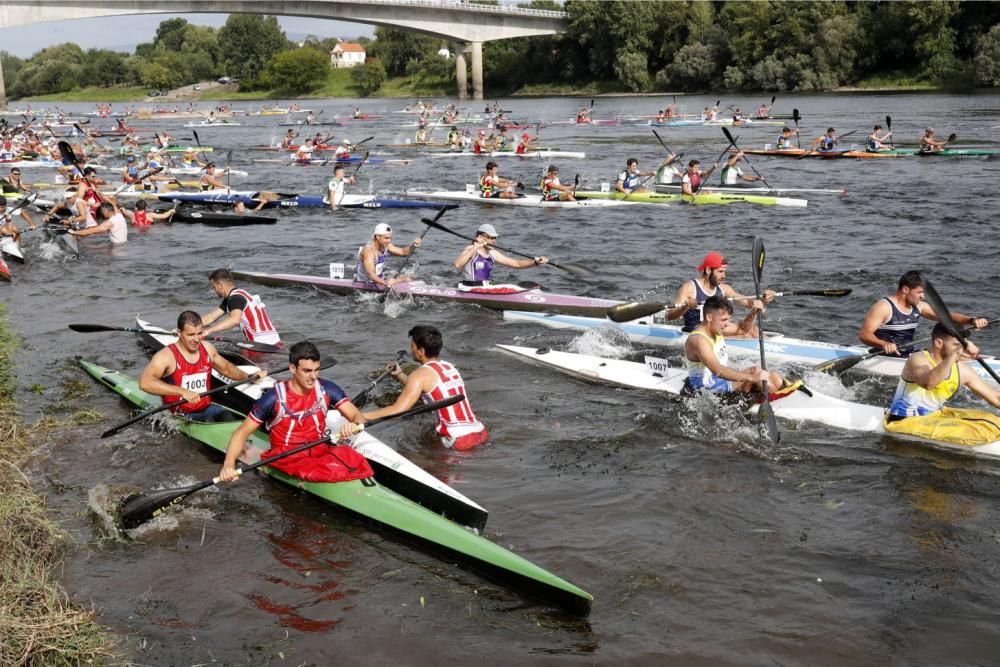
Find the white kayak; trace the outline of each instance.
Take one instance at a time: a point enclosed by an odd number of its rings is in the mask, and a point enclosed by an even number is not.
[[[552,350],[498,344],[500,349],[525,361],[550,368],[584,380],[618,386],[666,393],[679,396],[689,372],[683,368],[671,368],[666,360],[646,356],[646,364]],[[776,416],[793,421],[811,421],[849,430],[877,432],[882,430],[884,408],[850,402],[814,391],[797,390],[773,400],[771,404]]]
[[[645,317],[633,321],[620,323],[603,318],[585,317],[568,315],[505,311],[504,318],[508,321],[531,322],[558,329],[585,330],[607,327],[623,332],[633,342],[682,348],[689,335],[681,331],[681,326],[666,324],[653,317]],[[849,346],[795,338],[772,332],[765,332],[764,346],[768,360],[780,363],[814,365],[840,358],[868,354],[869,348],[861,346]],[[870,373],[898,377],[905,363],[905,358],[882,356],[876,356],[856,364],[855,369]],[[759,347],[757,338],[726,338],[726,346],[731,356],[759,357]],[[983,359],[996,371],[1000,373],[1000,359],[984,355]],[[977,364],[972,366],[984,379],[993,382],[987,372]]]
[[[833,194],[847,196],[847,189],[795,188],[773,188],[748,182],[746,186],[735,185],[729,186],[707,184],[702,187],[705,192],[730,194],[742,194],[772,196],[778,197],[789,194]],[[654,185],[655,192],[666,194],[680,194],[682,186],[678,183],[658,183]]]
[[[240,127],[242,123],[226,121],[207,121],[197,122],[199,123],[192,122],[184,124],[183,127],[188,128],[211,127]]]
[[[396,477],[395,482],[381,481],[391,488],[406,484],[407,492],[397,491],[421,504],[426,504],[410,496],[442,496],[449,500],[435,500],[436,505],[452,505],[452,516],[467,516],[467,525],[481,530],[485,524],[488,513],[485,509],[416,465],[366,431],[362,431],[353,438],[351,445],[371,462],[385,469],[378,473]],[[136,325],[140,329],[151,333],[144,337],[164,346],[176,342],[177,338],[172,333],[136,317]],[[255,402],[266,390],[274,387],[275,379],[268,377],[259,383],[248,383],[229,391],[239,392]],[[337,433],[344,422],[343,418],[335,409],[328,412],[327,427],[333,433]],[[260,370],[257,366],[242,364],[238,367],[249,374]],[[212,371],[217,383],[230,381]]]
[[[4,236],[0,238],[0,253],[18,262],[23,263],[25,260],[23,253],[17,241],[12,236]]]
[[[452,191],[439,191],[427,192],[410,190],[404,193],[409,196],[439,200],[461,201],[492,205],[517,206],[548,208],[568,208],[623,206],[635,205],[630,201],[604,200],[550,201],[543,200],[540,194],[520,195],[515,198],[484,198],[480,196],[476,186],[469,186],[474,190]]]
[[[686,369],[671,368],[666,360],[646,356],[646,364],[550,350],[498,344],[499,349],[524,361],[549,368],[587,381],[622,387],[679,395],[687,374]],[[810,390],[800,389],[771,400],[770,404],[777,417],[796,422],[816,422],[843,429],[884,434],[883,421],[885,410],[879,407],[851,402]],[[945,441],[893,433],[887,436],[946,451],[979,458],[1000,459],[1000,441],[979,445],[963,445]]]
[[[477,154],[471,151],[456,151],[433,153],[428,154],[427,157],[432,158],[475,157],[487,159],[500,158],[513,158],[543,160],[559,158],[574,159],[586,159],[586,152],[581,152],[554,150],[539,150],[519,154],[513,151],[498,151]]]

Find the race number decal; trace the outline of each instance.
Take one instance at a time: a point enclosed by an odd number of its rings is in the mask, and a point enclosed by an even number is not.
[[[650,375],[663,377],[670,369],[668,361],[664,359],[647,356],[645,358],[645,366]]]
[[[181,387],[198,393],[204,393],[208,388],[208,373],[206,372],[182,376]]]

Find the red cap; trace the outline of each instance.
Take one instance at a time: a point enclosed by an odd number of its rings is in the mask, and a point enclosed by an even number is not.
[[[527,133],[523,133],[525,134],[522,134],[522,138],[525,139],[529,139],[530,137],[531,136]]]
[[[698,272],[703,272],[709,269],[715,269],[725,267],[727,264],[725,257],[720,253],[713,251],[706,255],[703,262],[698,268]]]

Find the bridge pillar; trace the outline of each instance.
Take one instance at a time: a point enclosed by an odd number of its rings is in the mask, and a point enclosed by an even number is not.
[[[467,66],[465,54],[468,45],[462,43],[455,43],[454,45],[456,68],[456,74],[458,97],[459,100],[465,100],[468,94],[467,87]]]
[[[482,42],[474,42],[471,44],[472,52],[472,74],[473,100],[480,100],[484,99],[483,71],[482,66]]]
[[[3,75],[2,65],[2,61],[0,61],[0,109],[5,109],[7,106],[7,100],[5,92],[5,87]]]

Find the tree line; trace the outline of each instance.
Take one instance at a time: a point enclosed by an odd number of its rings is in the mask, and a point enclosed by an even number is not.
[[[483,45],[484,79],[492,94],[512,93],[527,85],[583,85],[595,81],[630,92],[719,90],[812,91],[854,84],[872,79],[920,81],[944,86],[1000,86],[1000,3],[947,0],[848,2],[837,0],[791,2],[760,0],[655,2],[568,0],[562,6],[551,0],[534,0],[521,6],[567,11],[570,30],[560,35],[492,41]],[[10,98],[68,92],[78,87],[119,85],[170,88],[226,75],[238,79],[242,90],[267,89],[290,94],[306,94],[323,82],[329,72],[329,51],[337,41],[309,38],[303,47],[289,41],[274,16],[233,14],[220,29],[196,26],[179,17],[161,22],[152,41],[138,45],[132,55],[98,48],[85,51],[71,42],[45,48],[26,60],[0,52]],[[442,41],[429,35],[378,27],[375,39],[357,38],[368,50],[369,62],[351,71],[355,88],[362,96],[375,93],[388,76],[405,76],[435,84],[454,78],[454,62],[438,55]]]

